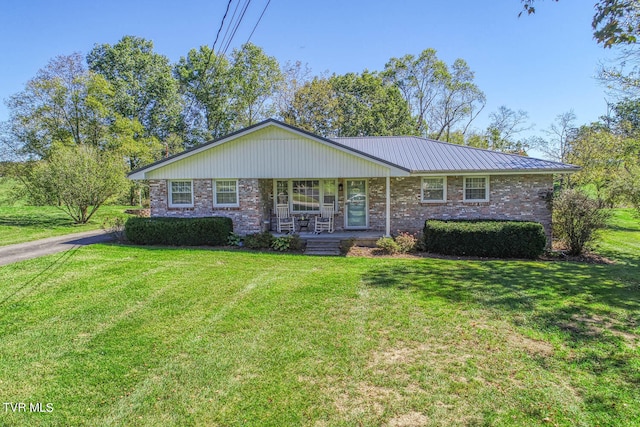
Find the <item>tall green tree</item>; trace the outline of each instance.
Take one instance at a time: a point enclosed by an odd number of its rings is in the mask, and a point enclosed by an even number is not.
[[[529,143],[524,139],[517,136],[521,133],[533,127],[527,123],[529,117],[527,112],[522,110],[513,110],[505,106],[500,106],[497,111],[492,112],[489,116],[491,121],[487,128],[486,134],[487,142],[487,148],[497,151],[525,155],[529,147]]]
[[[386,65],[382,75],[386,81],[390,81],[399,88],[403,96],[407,100],[416,119],[416,125],[420,134],[425,135],[430,131],[427,116],[430,110],[435,107],[436,102],[448,75],[448,69],[446,64],[437,58],[435,49],[430,48],[425,50],[417,57],[409,53],[400,58],[391,58]]]
[[[475,74],[463,59],[456,59],[450,68],[442,61],[438,59],[434,49],[426,49],[417,57],[409,54],[399,58],[392,58],[386,65],[382,74],[386,82],[390,82],[398,88],[410,107],[420,134],[451,142],[453,134],[459,132],[463,135],[469,130],[471,124],[482,110],[486,102],[485,95],[474,82]]]
[[[624,143],[622,137],[611,132],[607,127],[600,123],[595,123],[579,127],[575,137],[570,141],[570,150],[567,157],[568,161],[581,167],[581,170],[572,176],[572,182],[581,187],[592,187],[595,194],[601,205],[612,206],[621,199],[620,177],[624,172]]]
[[[402,96],[398,88],[384,81],[379,75],[366,71],[360,74],[350,73],[343,75],[334,75],[329,78],[316,78],[302,87],[297,92],[291,107],[284,115],[286,122],[324,136],[397,135],[417,134],[415,121],[411,115],[408,104]]]
[[[288,61],[281,67],[282,79],[275,97],[278,115],[281,119],[286,120],[286,115],[288,111],[292,110],[296,94],[308,83],[314,79],[310,67],[300,61],[292,62]]]
[[[640,210],[640,102],[627,100],[612,105],[608,116],[602,117],[602,121],[583,126],[576,130],[568,141],[567,161],[579,165],[582,169],[572,177],[572,183],[593,188],[601,205],[612,206],[620,202],[630,203],[634,205]]]
[[[151,162],[161,154],[162,147],[155,138],[145,136],[144,128],[137,120],[121,116],[114,108],[114,91],[112,85],[101,75],[90,71],[85,67],[83,58],[78,54],[55,57],[27,83],[24,90],[12,96],[7,103],[10,113],[7,140],[11,141],[14,153],[21,154],[26,158],[47,159],[51,151],[60,146],[92,146],[100,150],[115,152],[124,157],[132,169]]]
[[[486,103],[486,98],[484,94],[474,82],[475,74],[464,60],[459,58],[455,60],[444,79],[441,95],[438,99],[434,108],[429,111],[430,122],[432,123],[430,135],[435,139],[448,141],[450,133],[458,128],[463,134],[467,132],[471,124],[483,109]]]
[[[534,145],[543,152],[551,159],[558,162],[567,162],[571,148],[571,144],[576,135],[577,127],[575,122],[576,118],[575,114],[572,110],[558,115],[553,123],[543,132],[547,135],[544,137],[536,138]]]
[[[186,57],[181,57],[179,61],[174,68],[174,74],[180,84],[180,92],[185,100],[185,119],[187,124],[189,145],[195,145],[224,135],[232,131],[234,127],[234,117],[230,111],[229,104],[232,98],[233,84],[232,85],[230,64],[225,56],[216,54],[209,46],[202,46],[198,49],[191,49]]]
[[[265,54],[261,48],[251,43],[247,43],[239,49],[235,49],[232,54],[230,74],[232,82],[232,95],[229,107],[232,114],[235,119],[235,127],[240,128],[248,126],[275,115],[276,110],[273,99],[283,77],[278,63],[276,59]]]
[[[97,146],[103,144],[108,132],[109,104],[113,91],[107,81],[101,76],[87,71],[81,56],[76,53],[71,55],[59,56],[53,59],[32,79],[27,82],[24,90],[10,97],[6,104],[10,111],[9,128],[15,151],[28,157],[47,158],[54,147],[85,144]]]
[[[140,37],[126,36],[113,45],[107,44],[96,45],[86,57],[90,70],[101,75],[112,85],[114,93],[113,107],[117,113],[126,118],[140,122],[144,128],[146,137],[154,137],[164,143],[174,134],[182,132],[182,101],[178,91],[178,83],[174,77],[168,58],[153,51],[153,42]]]
[[[339,108],[338,96],[329,79],[316,77],[296,90],[292,99],[286,106],[286,110],[280,113],[286,123],[296,126],[313,133],[324,136],[336,136],[342,125],[344,119]]]
[[[413,119],[407,102],[396,87],[385,83],[379,75],[366,71],[360,74],[348,73],[344,75],[333,75],[330,80],[337,97],[338,107],[341,117],[340,127],[338,131],[339,136],[384,135],[404,135],[416,133],[416,125]]]

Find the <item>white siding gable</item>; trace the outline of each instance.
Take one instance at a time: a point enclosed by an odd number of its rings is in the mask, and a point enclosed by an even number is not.
[[[229,178],[296,178],[375,177],[409,175],[405,171],[331,144],[273,124],[245,134],[192,153],[188,153],[183,157],[131,175],[132,179]]]

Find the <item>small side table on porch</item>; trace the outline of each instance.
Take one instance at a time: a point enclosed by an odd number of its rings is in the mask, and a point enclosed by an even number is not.
[[[295,221],[297,222],[299,231],[302,232],[303,227],[308,233],[309,229],[310,219],[299,219]]]

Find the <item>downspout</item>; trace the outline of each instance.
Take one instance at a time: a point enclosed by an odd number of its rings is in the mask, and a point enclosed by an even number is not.
[[[390,192],[390,174],[388,170],[386,178],[386,220],[385,235],[386,237],[390,237],[390,227],[391,229],[390,223],[391,225],[390,218],[391,213]]]

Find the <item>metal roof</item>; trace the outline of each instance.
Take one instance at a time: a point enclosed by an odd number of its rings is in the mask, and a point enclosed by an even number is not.
[[[574,172],[580,170],[577,166],[512,154],[508,154],[454,144],[413,136],[348,137],[334,138],[325,138],[273,119],[269,119],[225,136],[137,169],[127,175],[133,179],[144,179],[143,172],[155,169],[234,139],[270,125],[278,126],[312,138],[376,162],[380,162],[406,173],[494,173],[540,172],[544,173],[563,172]]]
[[[331,140],[350,148],[407,169],[414,173],[465,172],[514,172],[518,171],[541,172],[568,172],[580,170],[577,166],[519,155],[503,153],[433,140],[414,136],[383,136],[379,137],[352,137],[330,138]]]

